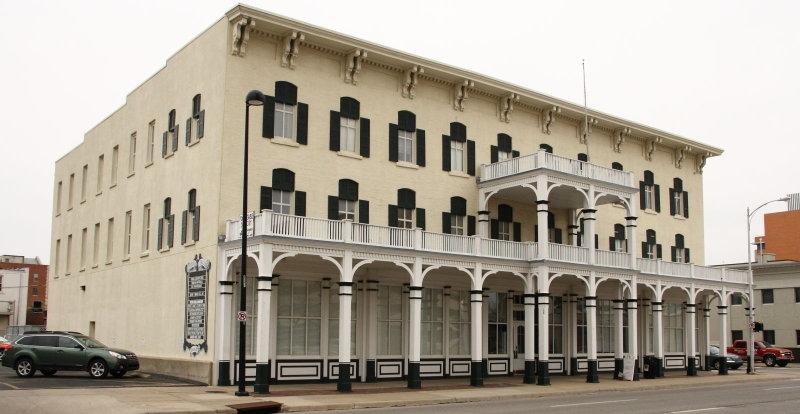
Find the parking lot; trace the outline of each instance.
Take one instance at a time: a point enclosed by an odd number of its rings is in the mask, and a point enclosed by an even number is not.
[[[37,372],[33,377],[19,377],[11,368],[0,367],[0,390],[27,390],[40,389],[99,388],[128,387],[167,387],[190,386],[201,386],[206,385],[188,380],[141,372],[131,372],[120,378],[109,377],[100,379],[93,379],[85,372],[59,372],[49,377],[44,376]]]

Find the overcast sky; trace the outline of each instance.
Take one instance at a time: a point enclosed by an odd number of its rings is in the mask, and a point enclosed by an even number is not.
[[[583,104],[581,60],[585,60],[589,107],[726,150],[722,156],[709,159],[704,169],[706,265],[747,261],[746,209],[799,190],[800,140],[799,127],[800,1],[612,1],[416,1],[285,1],[249,0],[245,4],[395,49],[496,78],[578,104]],[[2,138],[0,169],[0,253],[37,257],[50,264],[50,235],[55,161],[83,141],[83,134],[125,103],[126,95],[165,65],[166,59],[223,16],[237,2],[220,0],[50,1],[0,0],[0,123]],[[786,203],[771,203],[753,216],[753,237],[763,233],[762,212],[786,211]]]

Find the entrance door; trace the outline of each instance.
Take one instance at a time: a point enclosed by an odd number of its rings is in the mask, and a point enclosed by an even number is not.
[[[525,326],[524,321],[515,321],[514,324],[512,365],[514,372],[524,372],[525,364]]]

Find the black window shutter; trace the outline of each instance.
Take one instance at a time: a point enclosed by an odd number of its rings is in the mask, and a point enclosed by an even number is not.
[[[517,222],[513,222],[513,241],[518,242],[522,241],[521,240],[521,223]]]
[[[615,242],[616,238],[612,236],[610,237],[609,238],[609,251],[615,251]]]
[[[370,120],[366,118],[360,118],[360,156],[368,158],[370,155]]]
[[[448,212],[443,212],[442,215],[442,233],[447,234],[451,234],[452,230],[451,223],[451,214]]]
[[[599,236],[600,235],[596,234],[594,236],[594,245],[596,250],[599,249]],[[556,229],[558,235],[560,238],[560,229]]]
[[[329,194],[328,199],[328,220],[339,220],[339,212],[338,208],[339,202],[339,198],[335,196],[330,196]]]
[[[451,171],[451,166],[450,137],[443,134],[442,139],[442,165],[443,171]]]
[[[293,84],[289,82],[283,81],[276,81],[275,84],[275,93],[276,101],[291,105],[297,104],[297,87]]]
[[[673,246],[671,246],[671,260],[672,262],[676,262],[677,260],[677,256],[676,251],[677,247]]]
[[[555,229],[554,230],[554,242],[558,244],[563,244],[563,241],[562,230],[557,228]]]
[[[172,137],[172,151],[175,152],[178,150],[178,145],[179,129],[179,125],[175,125]]]
[[[420,129],[417,130],[417,165],[424,167],[426,163],[425,154],[425,131]]]
[[[398,126],[394,124],[389,124],[389,161],[398,162]]]
[[[648,244],[647,242],[643,242],[641,243],[642,247],[642,258],[648,258],[647,253],[648,248]]]
[[[261,186],[260,191],[260,207],[259,211],[264,210],[272,210],[272,188],[265,186]]]
[[[467,216],[467,234],[468,236],[472,236],[476,234],[476,217],[474,216]]]
[[[425,230],[426,226],[425,209],[421,208],[417,208],[416,211],[416,227],[423,229],[421,230]]]
[[[538,242],[538,225],[534,225],[534,242]],[[579,237],[578,242],[578,246],[581,246],[581,241]]]
[[[653,194],[655,195],[656,207],[656,212],[659,213],[661,212],[661,187],[657,184],[653,186]]]
[[[191,129],[193,118],[188,118],[186,121],[185,143],[188,146],[191,142]]]
[[[389,205],[388,208],[388,225],[391,227],[397,227],[398,221],[398,207],[395,205]]]
[[[518,151],[512,151],[512,158],[516,158],[520,157],[520,152]]]
[[[194,209],[194,217],[192,225],[192,241],[199,241],[200,227],[200,206],[196,206]]]
[[[161,251],[163,244],[163,228],[164,218],[160,218],[158,219],[157,240],[157,249]]]
[[[691,262],[690,257],[690,249],[686,248],[685,250],[684,248],[685,263],[689,263]]]
[[[495,239],[499,239],[499,221],[496,219],[491,219],[490,224],[490,238]]]
[[[302,191],[295,191],[295,215],[300,216],[306,216],[306,193]]]
[[[640,209],[644,210],[646,206],[645,189],[646,184],[644,181],[640,181],[639,189],[640,201]]]
[[[498,154],[499,150],[497,146],[492,145],[491,147],[490,145],[490,161],[491,163],[495,163],[499,162],[499,156]]]
[[[171,214],[168,219],[167,243],[168,247],[173,247],[174,233],[174,228],[175,218],[174,214]]]
[[[689,205],[688,192],[684,191],[683,194],[683,214],[685,218],[689,218]]]
[[[274,138],[275,107],[275,101],[274,97],[269,96],[265,96],[263,110],[262,137],[267,138]]]
[[[366,200],[359,200],[358,209],[358,219],[359,223],[369,224],[369,202]]]
[[[347,117],[353,119],[358,119],[360,116],[360,102],[350,97],[340,97],[340,109],[342,116]]]
[[[467,142],[467,173],[472,176],[475,176],[476,171],[475,158],[475,141],[469,140]]]
[[[398,124],[400,129],[407,131],[412,131],[416,130],[416,119],[415,114],[409,111],[398,111]]]
[[[330,138],[329,149],[332,151],[340,151],[340,114],[335,111],[330,111]]]
[[[297,128],[297,143],[303,145],[307,145],[308,139],[308,105],[304,103],[299,103],[297,109],[298,109]]]
[[[183,210],[182,213],[181,234],[181,244],[186,244],[187,238],[187,232],[188,228],[187,226],[188,210]]]
[[[658,259],[662,259],[662,246],[659,244],[656,245],[657,257]]]
[[[675,201],[675,191],[673,188],[669,188],[669,197],[670,203],[669,201],[670,211],[670,215],[675,215],[676,213],[676,206],[677,208]]]
[[[205,110],[201,110],[199,113],[198,117],[197,134],[197,138],[200,139],[204,137],[204,120]]]

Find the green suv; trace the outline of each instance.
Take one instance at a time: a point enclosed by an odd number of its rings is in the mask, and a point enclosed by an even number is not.
[[[95,339],[76,332],[56,331],[40,331],[36,332],[27,332],[12,343],[0,360],[3,366],[13,368],[19,377],[32,377],[37,369],[45,376],[54,375],[58,370],[75,371],[87,371],[92,378],[102,378],[107,376],[109,372],[115,377],[122,377],[126,372],[139,369],[139,362],[137,356],[130,351],[108,347]]]

